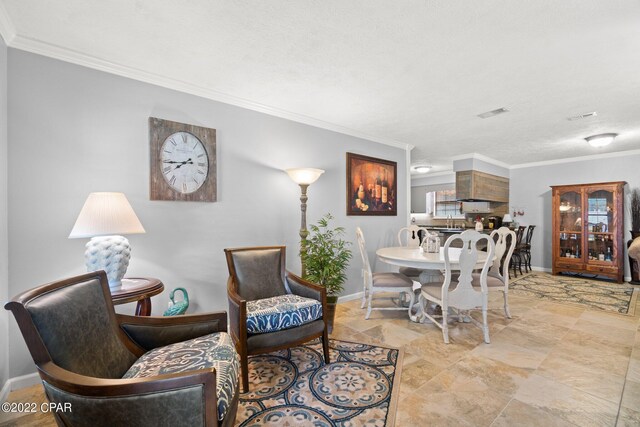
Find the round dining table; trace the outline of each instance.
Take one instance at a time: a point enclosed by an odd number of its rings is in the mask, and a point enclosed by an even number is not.
[[[390,264],[403,267],[410,267],[425,270],[421,274],[419,280],[422,284],[435,281],[434,278],[442,277],[441,273],[445,270],[444,248],[441,246],[439,253],[432,253],[424,252],[421,248],[403,247],[385,247],[377,250],[376,254],[381,261]],[[452,271],[460,270],[459,259],[462,248],[449,248],[450,254],[450,267]],[[479,251],[477,260],[475,266],[478,270],[482,268],[487,258],[487,252]]]
[[[421,284],[439,282],[443,283],[444,279],[443,275],[445,268],[444,248],[442,246],[438,253],[432,253],[424,252],[421,247],[416,248],[410,247],[385,247],[377,250],[376,254],[379,259],[385,263],[402,267],[410,267],[424,270],[420,274],[418,280]],[[463,248],[449,248],[450,268],[453,271],[460,271],[459,258]],[[477,251],[478,256],[474,269],[481,269],[486,261],[488,254],[483,251]],[[411,314],[410,319],[417,322],[424,321],[421,311],[422,307],[421,302],[416,305],[418,309],[415,316]]]

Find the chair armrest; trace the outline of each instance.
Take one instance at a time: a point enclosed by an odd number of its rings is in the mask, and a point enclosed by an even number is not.
[[[286,274],[285,276],[290,289],[293,294],[304,297],[315,299],[321,302],[326,307],[326,288],[306,280],[286,270]]]
[[[229,312],[229,330],[237,347],[238,342],[246,342],[247,331],[246,322],[247,315],[246,312],[246,305],[247,301],[240,296],[235,290],[234,282],[232,277],[229,277],[227,283],[227,288]]]
[[[159,316],[132,316],[120,314],[115,315],[121,328],[131,340],[146,351],[171,344],[188,340],[216,332],[227,332],[227,312],[221,312],[163,317]]]
[[[188,417],[199,424],[203,422],[207,426],[219,426],[218,417],[215,369],[211,368],[179,373],[132,379],[106,379],[83,376],[66,370],[50,362],[38,366],[48,399],[63,408],[65,404],[69,405],[69,411],[57,412],[55,417],[62,419],[64,425],[90,425],[93,421],[99,425],[170,425],[187,421],[184,417]]]

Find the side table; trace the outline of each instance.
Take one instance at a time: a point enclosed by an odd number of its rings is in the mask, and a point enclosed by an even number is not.
[[[111,296],[114,305],[118,305],[137,301],[137,305],[135,315],[140,316],[150,316],[151,312],[151,297],[161,293],[164,289],[164,285],[159,279],[153,278],[126,278],[122,280],[122,286],[111,290]]]

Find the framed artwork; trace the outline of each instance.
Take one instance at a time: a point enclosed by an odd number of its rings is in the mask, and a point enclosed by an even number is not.
[[[346,174],[347,178],[347,215],[380,215],[397,216],[397,162],[395,162],[346,152],[347,158]]]
[[[150,155],[150,200],[157,200],[215,202],[217,198],[216,159],[216,130],[209,128],[175,122],[151,117],[149,121]]]

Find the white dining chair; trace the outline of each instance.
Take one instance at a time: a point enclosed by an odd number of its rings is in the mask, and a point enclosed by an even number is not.
[[[399,246],[404,247],[418,248],[421,246],[422,240],[420,236],[425,236],[429,233],[424,229],[415,225],[408,225],[410,226],[401,228],[398,233],[397,238]],[[404,274],[412,279],[417,279],[423,271],[422,269],[411,267],[399,267],[399,273]]]
[[[408,227],[404,227],[399,230],[397,237],[399,246],[414,247],[416,248],[420,246],[421,242],[420,234],[425,234],[426,230],[425,230],[418,226],[414,225],[409,225]]]
[[[419,282],[414,281],[405,275],[400,273],[386,272],[379,272],[373,273],[370,265],[363,233],[360,227],[356,227],[356,236],[363,264],[362,272],[363,280],[363,294],[361,308],[367,307],[367,312],[364,319],[369,319],[372,310],[407,310],[410,318],[412,317],[412,310],[415,300],[414,286],[419,287]],[[378,293],[400,293],[407,294],[409,301],[409,307],[373,307],[372,302],[374,295]],[[398,299],[391,297],[378,297],[375,299]]]
[[[495,258],[489,269],[487,276],[487,286],[489,292],[496,291],[503,292],[505,317],[512,318],[509,308],[508,301],[509,279],[509,264],[516,245],[516,233],[507,227],[502,227],[491,232],[490,237],[495,242]],[[476,289],[480,287],[480,273],[475,272],[472,275],[473,285]],[[452,280],[457,280],[458,272],[452,273]]]
[[[485,343],[490,343],[487,315],[488,297],[487,275],[493,259],[495,248],[493,240],[488,236],[473,230],[468,230],[460,234],[452,235],[446,242],[444,247],[445,270],[443,283],[431,283],[423,284],[420,296],[420,304],[422,308],[422,314],[442,329],[444,342],[449,344],[448,327],[449,308],[457,310],[458,322],[462,322],[463,316],[482,329]],[[486,240],[487,252],[487,257],[479,274],[479,287],[474,287],[472,283],[473,279],[473,271],[479,256],[478,243]],[[452,280],[451,258],[451,244],[456,241],[462,241],[462,247],[459,258],[459,265],[460,273],[455,276],[458,280]],[[442,312],[441,322],[426,311],[426,300],[441,306]],[[467,314],[470,310],[479,308],[482,310],[482,323],[478,322]]]
[[[509,265],[516,243],[516,236],[515,232],[506,227],[501,227],[490,234],[491,240],[495,242],[495,258],[488,272],[487,279],[487,286],[489,291],[499,291],[503,292],[505,317],[511,318],[508,302],[509,278]],[[475,288],[480,286],[480,277],[479,273],[473,273],[473,284]]]

